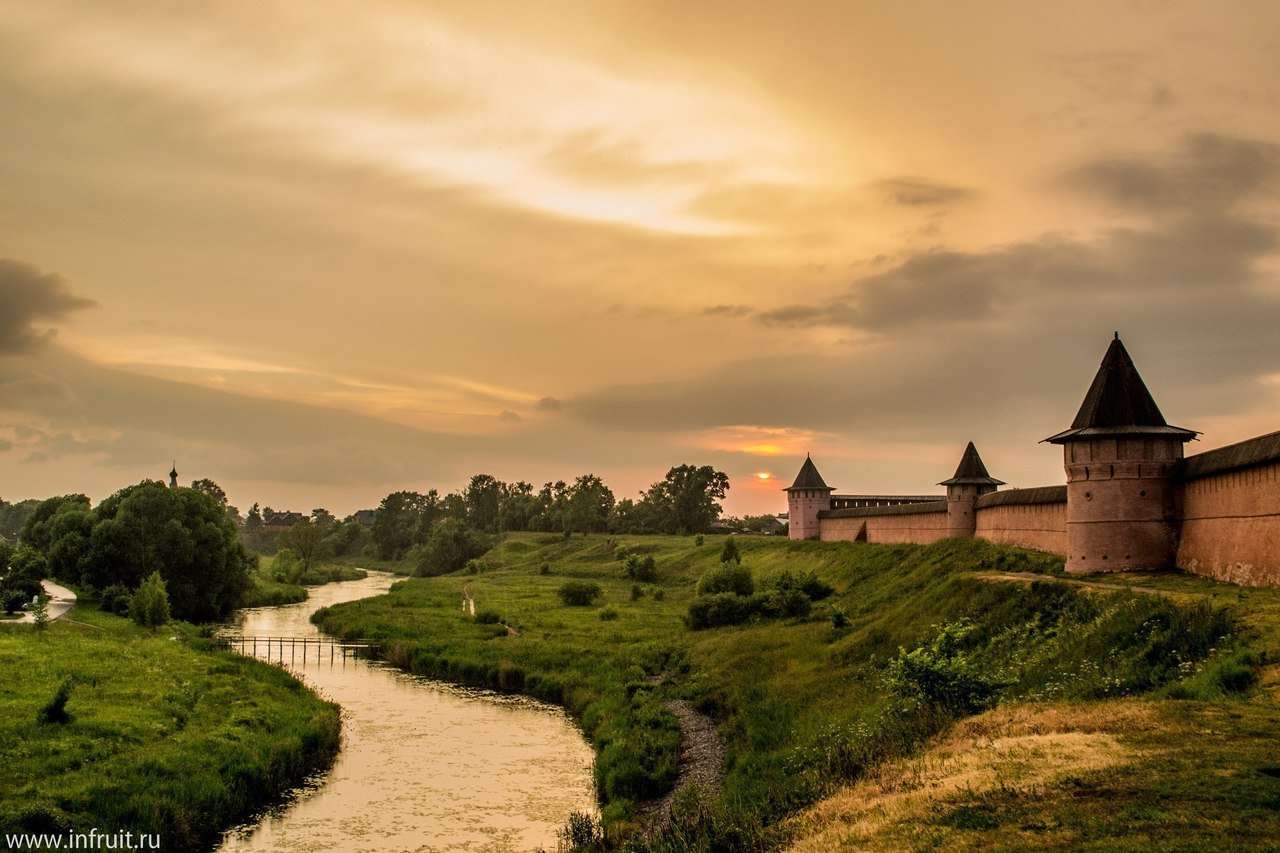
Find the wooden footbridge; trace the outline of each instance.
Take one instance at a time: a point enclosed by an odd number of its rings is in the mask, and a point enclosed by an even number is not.
[[[258,658],[281,663],[300,664],[344,663],[350,658],[354,659],[375,657],[382,648],[382,641],[366,639],[346,639],[324,636],[280,636],[226,634],[213,637],[213,642],[216,646]]]

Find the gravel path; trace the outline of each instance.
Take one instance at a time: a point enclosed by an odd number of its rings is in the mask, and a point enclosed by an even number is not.
[[[42,585],[45,594],[48,598],[47,609],[49,620],[53,621],[61,617],[75,606],[77,597],[74,592],[49,580],[42,580]],[[9,620],[4,624],[34,624],[34,614],[28,611],[21,618],[14,620]]]
[[[681,733],[680,766],[677,782],[668,794],[654,803],[649,812],[652,827],[658,829],[665,828],[670,825],[672,804],[678,792],[690,784],[698,787],[706,797],[713,799],[720,794],[724,767],[725,748],[713,721],[707,716],[696,711],[688,701],[674,700],[666,703],[665,707],[678,718]]]

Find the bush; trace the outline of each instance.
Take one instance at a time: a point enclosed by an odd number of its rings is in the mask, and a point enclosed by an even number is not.
[[[755,597],[759,602],[759,612],[763,615],[777,618],[786,617],[791,618],[807,616],[811,612],[812,601],[802,590],[785,588],[775,590],[764,595]]]
[[[727,562],[704,573],[698,582],[696,591],[698,596],[732,593],[742,596],[750,596],[754,591],[754,583],[750,570],[737,564]]]
[[[701,547],[704,545],[705,539],[703,534],[698,534],[695,539],[695,543],[696,547]]]
[[[482,609],[475,614],[475,621],[480,624],[498,624],[502,622],[500,614],[493,610],[489,609]]]
[[[558,595],[566,606],[589,606],[594,603],[596,599],[602,595],[602,590],[599,584],[579,581],[571,581],[562,585],[558,590]]]
[[[565,826],[557,832],[561,847],[573,851],[595,849],[603,844],[604,838],[603,827],[589,814],[575,811],[571,813]]]
[[[539,570],[539,574],[545,576],[551,574],[551,567],[549,563],[543,563]]]
[[[834,609],[831,615],[832,628],[839,630],[846,628],[849,624],[849,619],[843,610],[839,609]]]
[[[976,628],[968,619],[941,626],[931,642],[908,652],[900,648],[898,656],[889,663],[885,679],[888,690],[900,698],[913,700],[956,714],[973,714],[985,708],[994,700],[1001,685],[983,674],[962,650],[963,642]]]
[[[73,677],[68,676],[62,682],[51,698],[37,713],[37,722],[43,724],[64,724],[70,721],[71,717],[66,710],[66,705],[69,700],[71,692],[75,684]]]
[[[665,593],[663,589],[658,589],[653,592],[653,599],[656,601],[663,601],[665,598]]]
[[[633,584],[630,595],[631,601],[636,601],[640,599],[644,596],[644,589],[638,584]]]
[[[725,540],[720,557],[721,564],[726,564],[730,563],[737,564],[741,564],[741,557],[734,538],[735,537],[731,536]]]
[[[695,630],[739,624],[759,613],[761,608],[761,601],[759,597],[738,595],[731,592],[723,592],[707,595],[701,595],[690,604],[688,612],[687,623],[691,629]]]
[[[815,572],[811,570],[801,575],[797,575],[786,571],[770,579],[768,584],[771,588],[779,590],[798,590],[802,592],[813,601],[819,601],[828,597],[834,592],[834,588],[820,579]]]
[[[655,558],[651,555],[641,558],[635,555],[629,555],[625,561],[624,568],[627,577],[633,580],[652,583],[657,579],[656,565]]]
[[[613,607],[607,607],[600,611],[599,617],[601,621],[616,621],[619,617],[619,613]]]
[[[5,613],[14,614],[21,612],[23,608],[31,598],[20,590],[12,589],[0,590],[0,605],[2,605]]]
[[[121,616],[128,616],[129,604],[133,592],[122,584],[113,584],[104,589],[99,595],[99,606],[101,610]]]
[[[129,609],[130,618],[139,625],[153,629],[168,622],[170,618],[169,602],[166,585],[158,572],[154,572],[142,582],[130,600]]]

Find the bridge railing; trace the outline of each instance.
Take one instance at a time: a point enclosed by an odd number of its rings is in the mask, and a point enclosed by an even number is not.
[[[298,663],[322,663],[327,658],[331,664],[340,658],[344,663],[348,658],[368,658],[376,655],[383,648],[383,641],[371,639],[344,639],[335,637],[228,634],[219,634],[211,638],[212,644],[217,647],[272,661]]]

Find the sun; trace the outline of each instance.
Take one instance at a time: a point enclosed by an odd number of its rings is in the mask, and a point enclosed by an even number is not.
[[[754,474],[757,479],[763,481],[767,481],[773,478],[772,474],[768,472],[758,472]]]

